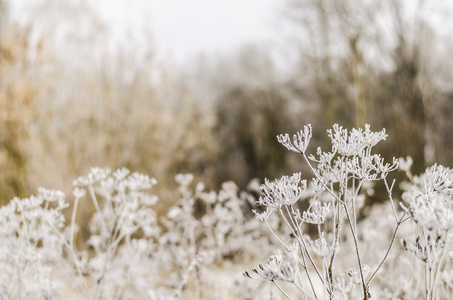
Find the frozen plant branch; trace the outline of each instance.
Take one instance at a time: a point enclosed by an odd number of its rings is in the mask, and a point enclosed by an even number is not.
[[[364,300],[371,298],[369,285],[387,258],[394,242],[399,227],[405,219],[406,213],[398,218],[394,207],[392,194],[393,184],[389,187],[386,180],[387,176],[398,168],[399,162],[394,158],[392,163],[386,163],[380,155],[372,153],[372,148],[388,137],[384,129],[378,132],[371,131],[370,125],[349,131],[336,124],[327,133],[332,143],[332,151],[325,152],[318,148],[315,156],[307,154],[308,145],[312,136],[312,128],[309,124],[302,130],[294,135],[292,141],[288,134],[277,135],[278,142],[288,149],[301,154],[314,176],[311,180],[314,191],[314,196],[303,193],[308,186],[305,182],[300,187],[301,173],[296,173],[289,177],[285,176],[272,182],[265,179],[265,184],[261,186],[262,195],[256,204],[267,207],[266,212],[258,216],[266,221],[270,216],[269,211],[279,211],[281,219],[287,226],[292,233],[295,240],[299,243],[302,255],[306,254],[310,262],[310,266],[317,275],[330,299],[334,299],[334,267],[336,259],[341,259],[338,250],[346,236],[351,239],[358,266],[357,274],[360,279],[361,293]],[[365,273],[363,258],[359,248],[360,227],[358,223],[359,211],[363,205],[366,195],[363,188],[367,183],[383,181],[388,193],[396,223],[393,235],[380,263],[368,280]],[[308,239],[303,231],[307,229],[310,223],[318,227],[318,236],[315,240]],[[294,208],[300,200],[310,201],[309,209],[302,212]],[[349,225],[350,231],[349,235],[340,234],[341,224],[345,222]],[[333,244],[328,244],[326,239],[330,235]],[[327,195],[331,196],[329,200],[325,199]],[[333,226],[324,226],[325,222]],[[272,281],[278,278],[266,278]],[[273,274],[279,273],[275,270]],[[314,298],[316,294],[313,289]],[[278,264],[273,267],[278,268]]]

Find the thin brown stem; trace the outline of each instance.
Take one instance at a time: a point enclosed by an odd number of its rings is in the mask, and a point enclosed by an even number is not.
[[[283,219],[289,228],[300,244],[302,244],[307,255],[311,263],[315,270],[323,285],[328,289],[318,268],[308,250],[308,248],[303,238],[303,236],[299,235],[299,231],[297,234],[294,230],[289,223],[281,209],[279,211]],[[328,291],[329,293],[333,293],[329,290]]]

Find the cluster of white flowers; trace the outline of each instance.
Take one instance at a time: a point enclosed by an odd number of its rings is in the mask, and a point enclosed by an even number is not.
[[[355,288],[358,292],[353,295],[361,295],[365,299],[370,299],[369,283],[383,263],[377,265],[372,277],[366,279],[369,269],[363,262],[359,246],[359,236],[364,234],[359,231],[358,222],[360,211],[371,188],[373,182],[382,181],[387,188],[392,202],[391,189],[386,180],[388,174],[398,169],[398,160],[394,158],[392,163],[386,163],[380,155],[372,153],[373,147],[388,136],[385,131],[373,132],[367,124],[364,129],[353,129],[349,131],[336,124],[327,133],[332,143],[331,151],[324,151],[318,147],[316,156],[307,154],[309,142],[312,135],[311,125],[305,126],[303,130],[293,136],[293,141],[287,133],[277,136],[278,141],[289,150],[301,154],[314,176],[311,180],[311,190],[307,192],[307,183],[301,179],[301,173],[295,173],[291,177],[285,176],[272,182],[266,179],[260,190],[262,195],[256,203],[267,208],[261,213],[254,212],[260,220],[264,221],[284,249],[288,248],[285,241],[277,236],[268,223],[272,212],[276,210],[298,245],[301,253],[303,270],[312,287],[313,294],[304,292],[305,297],[317,297],[313,285],[313,274],[316,274],[329,298],[333,299],[336,292],[348,290],[350,295]],[[356,288],[346,284],[342,289],[336,287],[336,283],[341,282],[338,276],[333,272],[335,263],[341,244],[352,244],[358,266],[357,272],[360,283]],[[280,257],[272,256],[267,265],[260,265],[254,269],[255,273],[272,281],[282,280],[283,276],[278,271],[281,261]],[[310,227],[315,227],[317,232],[314,240],[305,232],[310,232]],[[309,203],[308,208],[301,213],[301,198]],[[394,210],[396,229],[402,222],[402,218],[398,218]],[[341,229],[345,225],[349,228],[349,235]],[[392,248],[394,237],[388,242]],[[296,273],[300,271],[297,267]]]
[[[308,223],[315,224],[319,225],[324,223],[327,217],[330,212],[330,203],[324,203],[324,205],[321,205],[320,201],[315,201],[312,205],[310,211],[304,211],[302,217],[302,221]]]
[[[387,135],[384,128],[381,132],[374,132],[370,130],[370,125],[368,124],[365,125],[365,131],[361,128],[357,129],[354,128],[348,133],[347,129],[345,129],[337,124],[334,124],[333,129],[327,131],[328,135],[332,142],[332,148],[336,151],[341,155],[346,157],[350,157],[360,155],[364,151],[371,151],[371,147],[372,148],[381,141],[387,139]]]
[[[317,239],[313,241],[308,237],[306,237],[307,242],[308,240],[308,245],[314,254],[322,258],[326,257],[330,257],[333,253],[335,253],[336,244],[330,245],[328,243],[324,237],[324,233],[321,233],[321,236]]]
[[[277,251],[277,253],[271,256],[268,260],[266,264],[259,263],[257,267],[253,268],[252,271],[257,274],[264,279],[272,281],[278,280],[290,282],[294,282],[297,274],[296,270],[298,267],[297,262],[293,257],[284,255],[281,251]],[[252,278],[247,271],[243,274],[247,277]]]
[[[55,298],[63,284],[62,280],[53,274],[52,268],[60,268],[61,273],[68,275],[68,271],[63,260],[63,243],[59,232],[63,228],[65,219],[62,211],[68,204],[64,202],[65,196],[61,191],[40,189],[38,195],[23,199],[15,198],[8,204],[0,208],[0,299]]]
[[[434,164],[418,177],[411,174],[411,157],[386,163],[379,154],[372,153],[372,148],[387,137],[385,131],[372,132],[369,126],[349,131],[336,124],[328,133],[333,146],[328,152],[318,148],[314,156],[307,153],[312,133],[312,126],[306,126],[291,139],[287,134],[278,136],[278,141],[288,149],[301,155],[311,171],[312,178],[307,183],[300,172],[271,181],[266,179],[261,186],[257,180],[252,181],[247,192],[241,190],[232,182],[225,182],[219,191],[208,191],[203,183],[196,183],[192,174],[177,174],[179,197],[160,217],[153,208],[159,198],[149,191],[158,183],[154,178],[122,168],[113,172],[105,168],[94,168],[86,175],[74,180],[72,214],[63,214],[70,206],[63,192],[39,188],[36,196],[12,199],[10,203],[0,208],[0,299],[68,298],[107,299],[224,299],[234,298],[263,299],[263,281],[278,289],[290,300],[295,293],[301,293],[303,299],[409,299],[439,300],[453,298],[453,280],[451,266],[453,258],[453,169]],[[232,264],[258,261],[263,253],[272,254],[266,263],[258,263],[251,271],[243,273],[246,277],[260,280],[237,285],[238,279],[231,279],[231,285],[226,284],[226,277],[235,277],[229,271]],[[403,202],[395,206],[399,195],[392,195],[394,183],[388,184],[386,176],[398,168],[406,173],[410,182],[401,184]],[[388,191],[388,201],[369,207],[364,207],[365,201],[379,184]],[[93,210],[81,232],[77,221],[81,204]],[[400,239],[402,247],[391,247]],[[229,290],[221,295],[220,289]]]
[[[74,192],[75,200],[69,240],[70,250],[73,254],[73,263],[79,271],[96,283],[94,291],[87,288],[85,292],[87,296],[99,298],[105,297],[109,298],[126,297],[130,295],[141,295],[149,293],[149,285],[144,285],[139,281],[151,276],[152,265],[150,261],[151,255],[157,248],[153,241],[157,238],[159,232],[156,214],[152,207],[157,201],[157,197],[147,192],[157,183],[155,179],[143,174],[135,173],[130,174],[129,170],[124,168],[119,169],[112,173],[110,169],[104,168],[92,168],[88,175],[80,177],[73,182],[75,186]],[[90,236],[86,243],[92,248],[92,254],[77,250],[74,244],[76,231],[74,222],[77,208],[77,203],[84,198],[88,194],[95,207],[95,211],[89,223]],[[116,274],[124,271],[124,278],[119,278]],[[134,265],[137,261],[141,261],[141,266]],[[131,287],[125,291],[123,287],[127,285]],[[144,266],[148,266],[149,270],[144,272]],[[90,286],[91,282],[85,282],[86,286]]]
[[[213,250],[216,254],[215,260],[235,253],[242,252],[244,236],[249,233],[256,243],[265,242],[267,235],[265,231],[260,229],[260,223],[256,220],[247,220],[244,215],[246,203],[252,204],[256,199],[245,192],[239,193],[238,187],[232,182],[226,182],[222,185],[222,189],[217,193],[213,191],[207,191],[202,183],[195,184],[195,189],[190,189],[193,179],[192,175],[180,174],[175,178],[180,184],[181,198],[168,211],[166,217],[161,220],[168,231],[160,237],[160,243],[165,244],[167,248],[173,249],[178,253],[172,253],[172,257],[176,257],[172,262],[175,269],[184,270],[197,254]],[[263,219],[265,216],[266,212],[263,212]]]
[[[253,218],[247,208],[254,207],[255,197],[246,192],[241,192],[233,182],[225,182],[219,192],[206,191],[203,183],[193,184],[194,176],[190,174],[180,174],[176,176],[181,197],[159,221],[163,225],[158,226],[158,216],[153,208],[159,199],[148,191],[158,182],[154,178],[122,168],[115,171],[103,168],[93,168],[88,175],[80,177],[74,181],[73,200],[71,219],[66,222],[62,211],[70,206],[63,192],[39,188],[37,196],[21,199],[15,198],[7,205],[0,208],[0,299],[76,298],[97,299],[170,299],[187,298],[192,292],[197,299],[208,299],[219,298],[218,292],[224,286],[224,282],[212,282],[212,273],[217,264],[235,260],[248,261],[256,257],[256,253],[247,248],[253,244],[257,248],[270,249],[272,244],[266,230],[261,228],[259,221]],[[82,204],[85,210],[91,206],[95,210],[81,233],[77,220]],[[260,186],[255,181],[250,187],[256,195]],[[88,235],[88,239],[81,241],[81,234]],[[210,285],[209,292],[205,292],[204,285]],[[253,293],[245,289],[238,294]],[[226,288],[222,293],[233,293]]]
[[[291,206],[299,200],[301,196],[307,185],[305,180],[301,182],[301,173],[294,173],[291,177],[285,176],[272,182],[266,179],[265,184],[261,185],[260,189],[263,195],[259,199],[257,203],[260,205],[265,206],[272,208],[276,210],[280,209],[283,205]]]
[[[402,197],[410,207],[402,206],[419,226],[423,229],[430,232],[440,239],[444,242],[449,238],[449,233],[453,228],[453,203],[452,199],[453,187],[453,170],[439,165],[434,165],[425,171],[422,175],[413,177],[413,183],[409,185],[405,185],[406,190]]]
[[[402,239],[402,244],[404,248],[425,263],[425,270],[426,274],[425,281],[427,299],[434,299],[436,288],[443,258],[448,242],[452,240],[453,222],[453,201],[452,197],[453,189],[453,171],[449,168],[439,165],[434,165],[419,176],[411,176],[412,183],[404,186],[406,190],[403,195],[403,198],[409,206],[402,205],[403,209],[409,214],[412,219],[419,227],[420,231],[417,235]],[[408,168],[405,172],[409,172]]]
[[[310,140],[312,136],[312,129],[311,125],[306,125],[303,130],[293,135],[293,141],[292,143],[288,134],[281,134],[277,136],[278,142],[285,146],[288,150],[300,153],[305,153],[306,150],[309,144]]]
[[[74,179],[73,185],[76,186],[88,186],[92,185],[101,180],[104,179],[110,174],[111,170],[107,168],[92,167],[89,174],[85,176],[81,176],[75,180]]]
[[[318,164],[317,171],[317,175],[327,182],[344,182],[348,176],[353,176],[357,179],[367,181],[381,180],[386,178],[388,174],[398,168],[398,161],[395,157],[392,163],[385,163],[383,158],[378,154],[371,154],[372,148],[379,142],[386,139],[385,129],[380,132],[371,132],[369,125],[365,125],[365,130],[359,129],[360,130],[353,129],[349,132],[336,124],[335,123],[332,130],[328,130],[328,134],[332,141],[332,152],[323,152],[320,147],[317,150],[317,157],[310,155],[309,158]]]

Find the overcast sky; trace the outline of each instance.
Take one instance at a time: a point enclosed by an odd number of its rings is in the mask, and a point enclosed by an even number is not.
[[[114,25],[114,30],[145,29],[151,33],[160,52],[179,61],[187,59],[198,53],[219,53],[231,51],[246,43],[253,42],[266,42],[271,40],[276,31],[277,11],[283,1],[275,0],[224,0],[220,1],[212,0],[98,0],[104,19]]]

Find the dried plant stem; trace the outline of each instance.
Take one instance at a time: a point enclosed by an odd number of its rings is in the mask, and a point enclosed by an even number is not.
[[[290,300],[292,300],[292,298],[279,286],[275,280],[271,280],[272,283],[276,285],[276,286],[285,296],[286,297]]]
[[[328,274],[332,281],[333,279],[333,265],[335,257],[336,251],[337,250],[334,250],[331,256],[330,264],[329,265],[328,270]],[[334,236],[335,236],[334,240],[334,244],[338,243],[339,238],[340,224],[340,223],[339,220],[335,226],[336,230],[334,232]]]
[[[310,276],[308,276],[309,281],[311,286],[314,297],[312,297],[309,295],[307,295],[307,292],[303,289],[302,279],[299,272],[298,271],[299,282],[300,280],[299,284],[296,284],[294,281],[294,285],[302,292],[305,299],[307,299],[307,296],[309,296],[312,299],[318,300],[316,293],[314,289],[314,287],[311,280]],[[303,269],[307,271],[305,272],[308,272],[307,268],[305,268]],[[302,254],[303,256],[303,253]],[[304,260],[305,262],[305,259]]]
[[[93,296],[90,291],[90,289],[89,289],[82,271],[80,268],[77,257],[74,251],[74,249],[66,240],[61,234],[60,232],[52,223],[48,222],[48,223],[58,236],[62,242],[66,247],[71,255],[73,259],[74,264],[79,277],[78,278],[84,279],[83,282],[83,286],[85,290],[85,291],[89,296],[89,298],[93,298]]]
[[[302,222],[299,226],[299,224],[297,224],[297,220],[293,220],[292,215],[293,217],[294,211],[294,209],[292,205],[291,207],[292,213],[290,212],[288,207],[286,206],[285,205],[289,218],[290,216],[291,221],[298,232],[301,238],[302,240],[303,238],[302,234],[301,231]],[[317,296],[314,288],[313,283],[311,279],[311,276],[307,267],[303,268],[305,269],[307,276],[308,279],[314,295],[317,300]],[[305,257],[305,255],[302,247],[300,243],[299,244],[299,245],[302,255],[305,266],[306,266]]]
[[[344,205],[345,211],[353,239],[355,249],[357,257],[359,268],[361,279],[364,295],[364,300],[368,300],[369,299],[368,294],[368,289],[363,276],[363,268],[361,260],[361,256],[359,251],[358,240],[357,235],[354,229],[350,215],[347,207],[345,203]]]
[[[368,286],[379,270],[380,269],[387,258],[393,245],[397,235],[398,230],[400,226],[406,219],[404,219],[406,213],[403,213],[396,226],[389,246],[383,258],[380,263],[376,269],[367,281],[366,284]]]
[[[74,239],[74,234],[75,222],[76,214],[78,206],[78,203],[80,199],[78,196],[74,201],[74,205],[71,219],[70,230],[70,248],[73,249]]]
[[[398,222],[397,214],[396,211],[393,198],[392,196],[392,192],[395,181],[396,180],[393,180],[392,185],[389,187],[386,179],[384,177],[384,180],[383,180],[388,194],[389,196],[390,201],[393,213],[396,221]]]
[[[308,158],[305,153],[300,153],[302,154],[304,159],[309,167],[311,171],[320,182],[323,186],[335,199],[336,200],[341,203],[344,204],[343,200],[336,195],[326,184],[319,175],[311,164],[310,160]]]
[[[89,189],[90,194],[92,201],[97,213],[100,215],[102,222],[104,228],[103,228],[107,233],[108,231],[107,226],[103,217],[102,217],[103,215],[100,208],[94,191],[94,188],[91,184],[88,189]]]
[[[351,231],[354,243],[355,248],[358,261],[360,273],[364,294],[364,300],[368,300],[368,289],[365,282],[363,275],[363,271],[358,244],[358,241],[356,233],[354,229],[353,221],[351,219],[346,202],[342,200],[330,189],[327,186],[322,179],[317,173],[314,169],[305,153],[302,154],[304,158],[312,172],[322,184],[327,191],[344,206],[345,211],[347,218]],[[347,191],[347,187],[344,187],[344,190]],[[354,202],[354,199],[351,200]],[[347,181],[347,175],[346,178]]]
[[[436,248],[432,249],[429,249],[433,251],[428,251],[429,254],[434,256],[432,259],[428,258],[426,265],[428,266],[429,270],[429,293],[427,293],[427,299],[435,299],[436,284],[437,280],[437,276],[440,265],[441,260],[444,255],[445,251],[446,248],[444,242],[439,242],[441,243],[436,243]],[[444,238],[446,241],[446,237],[448,233],[445,233],[446,236]],[[427,245],[427,240],[425,240],[425,244]]]
[[[178,299],[181,295],[182,290],[187,282],[188,281],[190,272],[196,267],[197,263],[196,258],[194,258],[190,263],[189,267],[188,267],[183,275],[182,281],[176,290],[175,295],[176,299]]]
[[[285,250],[289,250],[289,249],[286,245],[273,230],[267,222],[268,221],[264,221],[265,224],[270,231],[273,235],[279,242],[283,247]]]
[[[296,233],[288,221],[281,209],[279,211],[283,219],[294,235],[300,244],[302,244],[309,259],[317,274],[325,288],[328,289],[318,268],[311,255],[308,250],[307,246],[302,236],[299,231]],[[332,292],[328,290],[329,293],[333,293]]]
[[[307,275],[308,280],[312,290],[313,294],[316,300],[317,299],[318,299],[316,292],[314,288],[314,286],[306,263],[305,254],[301,245],[299,243],[300,251],[302,256],[304,267],[304,269]]]

